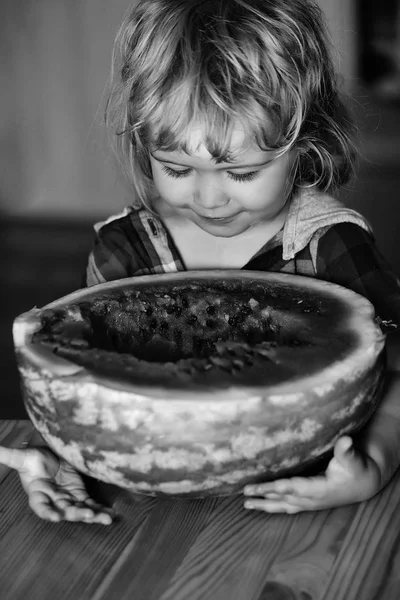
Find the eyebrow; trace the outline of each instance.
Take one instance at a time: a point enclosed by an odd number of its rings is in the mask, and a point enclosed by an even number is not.
[[[274,159],[271,158],[260,163],[245,164],[239,165],[232,163],[229,166],[223,167],[219,170],[237,169],[242,168],[254,168],[264,166],[269,163]],[[159,162],[171,164],[182,167],[189,168],[187,165],[167,159],[156,157],[152,152],[151,154],[152,157]]]

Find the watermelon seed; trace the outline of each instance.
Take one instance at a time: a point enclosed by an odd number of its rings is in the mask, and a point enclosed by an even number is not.
[[[233,360],[233,362],[232,364],[234,369],[238,371],[239,371],[244,367],[244,363],[238,360]]]

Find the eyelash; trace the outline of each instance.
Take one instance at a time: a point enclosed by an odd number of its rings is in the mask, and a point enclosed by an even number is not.
[[[246,182],[254,180],[258,175],[260,171],[253,171],[253,172],[242,174],[236,174],[227,172],[228,177],[234,181],[239,182]],[[187,169],[182,171],[177,171],[168,167],[163,164],[162,170],[168,175],[174,178],[183,178],[189,176],[191,172],[191,169]]]

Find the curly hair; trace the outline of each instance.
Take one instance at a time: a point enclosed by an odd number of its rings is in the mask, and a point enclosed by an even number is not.
[[[256,142],[261,151],[273,149],[280,155],[295,147],[299,151],[293,178],[293,187],[314,187],[331,193],[349,180],[355,170],[356,154],[353,138],[354,127],[340,94],[339,84],[330,53],[329,40],[321,11],[313,0],[174,0],[135,0],[117,35],[114,48],[110,92],[106,108],[106,122],[111,133],[116,153],[125,169],[140,203],[146,204],[152,189],[152,177],[149,155],[151,149],[188,151],[190,125],[201,123],[204,130],[204,143],[216,162],[232,160],[229,149],[232,130],[239,124],[244,129],[249,144]]]

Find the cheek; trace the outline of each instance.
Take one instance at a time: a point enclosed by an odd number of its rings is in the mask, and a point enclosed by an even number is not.
[[[274,173],[267,171],[261,177],[246,185],[244,183],[242,188],[237,189],[234,197],[239,201],[241,205],[250,210],[262,210],[269,207],[283,204],[286,200],[288,191],[291,186],[287,186],[288,180],[287,173],[282,171]]]
[[[159,195],[168,202],[178,203],[186,197],[190,187],[186,179],[181,179],[181,180],[170,177],[157,168],[153,168],[153,177],[154,185]]]

